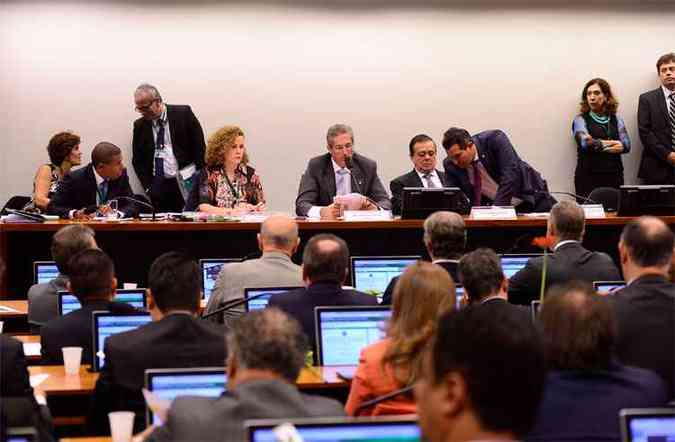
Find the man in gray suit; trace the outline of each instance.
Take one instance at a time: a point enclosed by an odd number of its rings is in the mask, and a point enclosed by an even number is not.
[[[250,260],[239,263],[226,264],[219,274],[206,308],[206,314],[212,312],[227,302],[238,299],[244,299],[244,288],[273,287],[299,287],[304,286],[300,267],[292,262],[291,258],[297,249],[300,241],[298,235],[298,224],[288,216],[276,215],[270,217],[263,222],[260,232],[257,236],[258,246],[262,252],[262,258]],[[211,316],[216,320],[230,325],[232,321],[242,315],[245,311],[243,306],[239,306],[225,312],[221,315]]]
[[[245,439],[243,421],[250,419],[320,417],[343,416],[345,411],[340,403],[332,399],[302,394],[294,384],[304,364],[307,342],[298,322],[279,310],[270,308],[251,312],[238,320],[228,332],[227,337],[228,356],[226,366],[228,390],[218,398],[182,397],[176,398],[168,411],[163,426],[156,428],[151,427],[143,433],[150,442],[177,441],[228,441],[239,442]]]
[[[337,196],[356,194],[360,199],[360,205],[357,209],[364,210],[391,209],[391,202],[377,174],[377,165],[374,161],[354,152],[354,137],[352,127],[342,124],[335,124],[328,129],[327,136],[327,145],[328,153],[311,159],[301,179],[296,200],[296,215],[327,219],[335,219],[339,217],[345,205],[333,200]]]

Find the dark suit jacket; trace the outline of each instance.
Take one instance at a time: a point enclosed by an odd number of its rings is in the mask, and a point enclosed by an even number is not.
[[[260,380],[246,382],[237,386],[235,390],[226,392],[217,399],[200,397],[180,397],[175,400],[169,410],[166,424],[152,432],[147,442],[177,442],[188,441],[239,442],[247,439],[244,430],[243,421],[253,419],[272,419],[344,416],[344,410],[341,404],[333,399],[303,394],[298,391],[297,387],[281,380]]]
[[[412,171],[396,178],[390,182],[390,188],[392,196],[391,201],[393,215],[401,215],[402,196],[403,188],[408,187],[425,187],[416,170],[413,169]],[[447,182],[445,174],[437,170],[435,170],[442,184],[445,186]]]
[[[305,171],[302,175],[296,200],[296,213],[300,216],[306,216],[312,206],[327,206],[332,204],[336,191],[335,175],[330,153],[311,158]],[[391,202],[377,174],[377,166],[375,162],[355,152],[352,159],[353,166],[351,176],[351,188],[352,192],[361,194],[373,200],[383,209],[391,209]]]
[[[48,321],[41,329],[41,362],[46,365],[63,365],[62,348],[70,346],[83,347],[82,364],[92,364],[92,311],[109,311],[120,314],[137,312],[138,310],[132,306],[124,303],[97,300],[93,302],[88,302],[81,308],[62,316],[58,316]]]
[[[222,366],[225,360],[226,352],[223,326],[211,322],[198,319],[186,314],[171,314],[158,321],[149,323],[134,330],[114,335],[106,339],[104,346],[105,362],[95,388],[88,424],[90,431],[99,434],[109,434],[108,411],[131,410],[136,411],[135,432],[144,427],[144,401],[141,390],[144,384],[144,371],[150,368],[174,368]]]
[[[451,261],[447,261],[437,262],[436,264],[444,268],[448,273],[456,284],[459,284],[458,275],[458,261],[455,260]],[[390,282],[384,292],[381,304],[384,305],[391,305],[393,301],[393,292],[397,282],[400,276],[395,276]]]
[[[0,334],[0,397],[32,397],[33,391],[30,385],[28,371],[22,343],[8,335]]]
[[[166,105],[167,115],[173,151],[180,169],[194,162],[198,170],[204,166],[205,156],[205,144],[203,131],[199,122],[189,106],[185,105]],[[133,149],[132,163],[135,171],[145,190],[152,185],[155,144],[152,129],[152,121],[140,118],[134,122],[132,143]]]
[[[634,281],[626,287],[618,291],[610,298],[613,303],[618,325],[618,336],[615,347],[618,358],[625,364],[653,370],[663,378],[668,386],[669,399],[675,399],[675,284],[668,282],[664,277],[657,275],[646,275]]]
[[[675,150],[675,146],[672,145],[670,124],[663,91],[661,87],[640,95],[637,116],[640,139],[644,147],[639,168],[638,177],[651,184],[673,184],[675,180],[673,168],[667,160],[667,156]]]
[[[510,304],[507,300],[500,298],[493,298],[480,303],[476,303],[475,305],[481,308],[488,309],[497,315],[497,312],[504,311],[509,312],[509,314],[520,317],[524,324],[525,323],[532,324],[531,320],[532,316],[530,308],[525,306]]]
[[[505,133],[500,130],[488,130],[477,134],[472,137],[477,150],[479,159],[489,175],[494,179],[498,186],[497,194],[494,201],[489,201],[483,196],[481,201],[474,201],[474,195],[473,186],[470,181],[468,171],[457,166],[447,157],[443,164],[445,169],[448,185],[454,187],[459,187],[471,202],[473,206],[490,204],[510,206],[512,197],[516,197],[524,201],[518,208],[520,212],[533,211],[549,211],[555,201],[548,192],[547,183],[537,171],[519,157]]]
[[[362,305],[377,305],[377,297],[353,290],[343,290],[340,285],[328,282],[313,283],[308,287],[284,293],[272,295],[267,306],[279,308],[298,320],[307,337],[316,356],[315,327],[314,309],[318,306],[339,306]]]
[[[613,261],[607,254],[599,252],[592,252],[586,249],[578,242],[562,244],[555,252],[547,255],[547,265],[546,290],[556,284],[564,283],[574,279],[588,282],[598,281],[621,280],[620,273]],[[529,260],[524,268],[511,277],[509,283],[509,301],[516,304],[530,305],[531,301],[539,298],[543,260],[543,257],[536,257]]]
[[[58,215],[62,218],[68,218],[70,210],[78,210],[90,206],[97,206],[97,187],[92,163],[89,163],[87,166],[76,170],[66,175],[63,180],[56,193],[51,200],[47,208],[48,213],[54,215]],[[121,176],[115,180],[109,181],[108,187],[107,200],[111,200],[121,196],[133,197],[127,174],[125,170]],[[124,216],[134,216],[139,212],[134,204],[123,200],[118,200],[118,209],[126,214]]]

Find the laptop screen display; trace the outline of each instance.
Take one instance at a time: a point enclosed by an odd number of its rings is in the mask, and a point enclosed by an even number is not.
[[[629,442],[675,442],[675,416],[631,416],[628,424],[629,430]]]
[[[373,423],[355,424],[346,423],[338,424],[312,425],[295,425],[296,430],[304,442],[333,442],[337,441],[344,442],[379,441],[396,442],[414,442],[421,441],[421,432],[417,423],[411,422],[404,423],[372,422]],[[257,428],[253,427],[250,431],[250,442],[275,442],[279,440],[276,436],[273,428]]]
[[[273,287],[269,288],[245,288],[245,298],[257,297],[246,302],[245,307],[245,311],[252,311],[266,308],[267,305],[271,296],[275,294],[283,293],[300,288],[301,287]]]
[[[144,311],[146,307],[145,289],[125,289],[123,290],[117,290],[114,299],[117,302],[125,303]],[[77,297],[68,292],[58,292],[59,300],[59,306],[58,310],[60,315],[65,315],[82,307]]]
[[[46,283],[56,278],[60,274],[56,265],[53,261],[45,261],[43,262],[34,262],[34,283],[39,284]]]
[[[151,321],[151,316],[147,313],[121,315],[114,315],[108,312],[94,312],[93,316],[94,326],[93,332],[94,334],[94,357],[92,358],[94,365],[94,371],[99,371],[104,362],[104,344],[106,339],[111,335],[135,329]]]
[[[203,259],[199,261],[202,276],[203,298],[208,301],[213,290],[219,273],[225,263],[240,262],[238,259]]]
[[[352,280],[354,288],[363,292],[378,295],[382,295],[390,282],[395,277],[400,275],[408,265],[418,260],[419,256],[411,256],[407,257],[351,257]]]
[[[507,279],[512,277],[516,273],[524,267],[531,258],[542,255],[531,254],[531,255],[523,254],[525,255],[501,255],[501,264],[503,272]]]

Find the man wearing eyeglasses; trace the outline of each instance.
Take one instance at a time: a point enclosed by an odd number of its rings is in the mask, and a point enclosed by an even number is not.
[[[148,84],[140,84],[134,94],[135,108],[142,116],[134,122],[133,137],[133,153],[132,164],[143,187],[158,212],[182,212],[185,202],[184,195],[188,192],[196,174],[204,165],[205,144],[203,131],[199,122],[189,106],[185,105],[170,105],[163,103],[162,98],[156,87]]]
[[[374,161],[354,152],[354,139],[352,127],[344,124],[335,124],[327,130],[327,147],[328,153],[312,158],[301,178],[296,204],[296,215],[325,219],[338,219],[345,209],[369,210],[390,209],[392,204],[377,174],[377,165]]]

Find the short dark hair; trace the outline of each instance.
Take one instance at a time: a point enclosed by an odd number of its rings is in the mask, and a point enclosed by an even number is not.
[[[626,248],[629,255],[636,264],[642,267],[663,266],[669,264],[671,260],[675,243],[673,233],[667,225],[659,219],[654,217],[644,216],[636,220],[632,221],[625,226],[621,235],[621,240]]]
[[[282,311],[276,308],[268,308],[253,311],[237,319],[228,331],[226,336],[228,350],[231,357],[235,357],[242,367],[248,369],[270,370],[280,375],[287,381],[294,384],[304,364],[308,345],[307,339],[299,323]]]
[[[560,240],[571,240],[580,241],[583,236],[585,224],[585,215],[583,210],[575,201],[560,201],[554,205],[551,209],[549,217],[549,221],[555,229],[557,235]]]
[[[538,317],[538,321],[541,328],[549,367],[558,370],[607,370],[610,364],[617,331],[612,309],[607,298],[594,293],[592,286],[588,282],[574,281],[566,284],[552,287],[547,294]]]
[[[345,281],[347,274],[349,262],[349,250],[347,245],[344,240],[332,234],[319,234],[312,237],[308,242],[305,247],[303,255],[303,271],[305,275],[313,283],[323,281],[329,281],[341,284]],[[332,247],[325,247],[326,242],[333,243]]]
[[[460,257],[464,250],[466,242],[466,234],[465,223],[461,216],[456,213],[447,211],[437,211],[428,216],[424,222],[424,240],[430,249],[434,258],[455,259]]]
[[[671,52],[663,55],[658,59],[656,65],[658,74],[659,72],[660,74],[660,69],[663,64],[671,63],[675,63],[675,53]]]
[[[91,157],[94,168],[100,164],[108,164],[112,162],[115,157],[121,155],[121,149],[112,143],[103,141],[97,144],[93,149]]]
[[[451,127],[444,133],[443,138],[442,144],[445,149],[448,150],[455,144],[459,145],[460,149],[463,150],[467,148],[473,142],[471,136],[467,130],[462,128],[455,127]]]
[[[80,252],[91,248],[95,233],[90,227],[80,224],[74,224],[62,228],[55,233],[52,239],[51,248],[51,255],[55,262],[60,274],[69,275],[68,262],[74,255]]]
[[[60,167],[63,162],[70,154],[75,147],[80,144],[81,140],[79,136],[71,132],[59,132],[50,139],[47,149],[50,161],[54,166]]]
[[[69,272],[69,281],[73,294],[79,299],[81,303],[85,300],[105,296],[111,294],[111,281],[115,274],[114,266],[113,262],[106,253],[98,249],[88,249],[80,252],[73,256],[68,263]]]
[[[498,255],[492,249],[480,248],[463,256],[459,263],[458,270],[460,281],[464,288],[465,292],[471,303],[478,302],[483,299],[498,292],[505,278]]]
[[[148,278],[148,285],[159,310],[163,312],[179,309],[194,312],[198,312],[201,295],[201,287],[199,267],[195,260],[180,252],[168,252],[155,259],[150,268]]]
[[[417,143],[421,143],[425,142],[430,141],[434,144],[434,147],[436,147],[436,144],[433,139],[429,136],[425,134],[418,134],[411,139],[409,143],[409,153],[411,157],[414,155],[414,147]]]
[[[511,309],[488,309],[478,305],[445,314],[440,320],[436,337],[432,346],[431,365],[433,372],[433,383],[439,385],[450,371],[459,373],[465,380],[470,403],[483,429],[500,432],[509,431],[520,437],[528,433],[533,426],[545,384],[546,370],[543,346],[539,334],[531,322],[522,320],[521,315]]]

